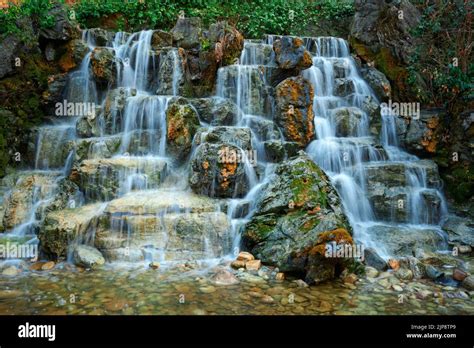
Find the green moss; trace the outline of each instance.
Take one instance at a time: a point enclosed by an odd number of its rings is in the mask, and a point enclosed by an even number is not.
[[[252,244],[257,244],[265,240],[271,233],[274,229],[277,223],[278,216],[274,214],[265,214],[267,215],[255,216],[250,223],[246,225],[246,229],[244,233],[246,239],[252,242]]]
[[[453,168],[449,168],[448,173],[442,175],[443,180],[446,184],[446,189],[449,196],[453,198],[456,202],[461,203],[465,202],[471,198],[474,194],[474,165],[472,164],[469,166],[464,166],[461,164]]]

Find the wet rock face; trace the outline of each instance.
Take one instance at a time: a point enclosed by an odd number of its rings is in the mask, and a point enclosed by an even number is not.
[[[131,193],[110,202],[105,209],[101,217],[95,238],[95,246],[110,260],[140,261],[150,257],[162,257],[166,260],[179,260],[200,259],[212,257],[220,257],[230,250],[231,241],[227,232],[229,228],[229,222],[225,213],[217,212],[218,202],[204,196],[182,191],[169,190],[151,190]]]
[[[173,154],[173,157],[180,159],[184,159],[188,156],[191,149],[194,136],[199,126],[199,120],[198,115],[194,108],[183,98],[176,98],[169,103],[166,113],[167,123],[167,148],[169,153]]]
[[[8,176],[3,179],[4,183],[10,182],[13,189],[3,202],[3,222],[2,224],[4,229],[9,230],[19,225],[28,221],[30,209],[35,202],[35,198],[38,199],[44,198],[55,189],[55,175],[45,175],[30,173],[32,174],[27,173],[18,177],[15,175]]]
[[[425,229],[409,228],[401,226],[393,226],[381,225],[369,228],[368,232],[372,237],[374,242],[384,245],[389,255],[398,256],[412,256],[417,248],[421,248],[425,251],[431,251],[442,250],[446,248],[446,244],[444,238],[438,229]]]
[[[66,144],[67,150],[69,153],[73,149],[75,154],[74,163],[79,163],[84,160],[89,159],[109,158],[116,153],[119,148],[121,141],[120,135],[116,136],[113,136],[102,139],[98,138],[92,138],[78,139],[74,141],[71,141]]]
[[[208,130],[201,130],[197,136],[195,141],[198,145],[204,142],[216,144],[223,143],[233,145],[238,147],[244,150],[248,151],[252,150],[251,135],[250,128],[244,127],[235,127],[219,126],[217,127],[213,127]]]
[[[134,157],[125,156],[106,159],[91,159],[83,160],[77,168],[73,168],[70,177],[81,189],[88,200],[101,200],[106,201],[112,199],[129,190],[133,190],[156,187],[165,177],[167,168],[167,164],[164,160],[142,157]],[[134,176],[130,181],[126,178],[132,175]]]
[[[191,172],[189,182],[192,189],[195,193],[206,195],[210,197],[219,197],[223,198],[242,197],[249,191],[249,185],[247,175],[246,175],[243,161],[238,159],[237,156],[241,156],[242,152],[240,148],[233,145],[222,143],[215,144],[207,143],[202,143],[196,150],[191,161]]]
[[[82,238],[86,238],[87,232],[94,232],[99,222],[98,218],[102,211],[102,204],[93,204],[74,209],[68,209],[57,211],[53,211],[47,214],[45,218],[44,223],[38,234],[38,237],[41,243],[42,250],[54,258],[66,258],[68,246],[71,242],[78,240],[82,240]]]
[[[273,47],[275,54],[275,59],[277,63],[279,68],[284,69],[306,69],[312,66],[312,57],[310,53],[306,50],[304,43],[302,39],[295,37],[283,36],[274,42]]]
[[[422,160],[423,161],[413,162],[410,167],[399,163],[370,163],[366,164],[360,169],[366,179],[365,184],[367,192],[367,196],[371,203],[374,214],[377,219],[385,221],[408,222],[417,214],[427,223],[438,223],[442,214],[442,206],[441,197],[432,189],[439,188],[441,184],[441,180],[438,173],[436,164],[430,161]],[[420,188],[414,187],[410,179],[414,174],[417,178],[426,177],[426,189],[420,194],[416,209],[410,206],[410,201],[414,199],[413,196],[414,192]]]
[[[362,111],[358,108],[354,107],[340,107],[332,111],[332,117],[336,126],[336,135],[341,137],[356,136],[362,120],[363,119],[363,115]]]
[[[312,85],[305,79],[300,76],[289,78],[281,82],[276,88],[276,104],[275,121],[281,129],[286,140],[298,143],[301,147],[305,147],[314,137],[314,127],[313,101],[314,93]]]
[[[88,48],[86,44],[82,40],[78,39],[75,39],[68,42],[65,46],[66,52],[60,57],[58,62],[60,67],[63,71],[68,72],[74,69],[79,67],[83,59],[88,52]]]
[[[272,68],[260,66],[250,66],[232,65],[219,70],[221,84],[218,92],[221,96],[235,101],[240,100],[239,106],[244,113],[254,115],[271,115],[273,100],[273,89],[269,83],[268,74]],[[241,78],[246,79],[249,89],[253,92],[248,95],[239,91],[238,87]]]
[[[331,241],[352,244],[349,225],[343,212],[339,197],[328,178],[317,165],[304,154],[298,156],[280,164],[268,184],[265,185],[260,196],[255,204],[256,212],[243,231],[243,244],[248,250],[265,264],[276,266],[283,272],[292,272],[306,275],[306,283],[318,283],[333,278],[335,274],[336,264],[344,263],[343,259],[337,260],[324,258],[325,244]]]
[[[185,59],[186,54],[185,50],[167,47],[159,50],[159,70],[156,77],[150,77],[152,80],[157,79],[152,83],[157,85],[156,94],[171,95],[182,94],[185,81],[185,76],[181,73],[186,62]],[[174,74],[175,70],[179,71],[179,74]]]
[[[123,129],[123,124],[125,108],[127,104],[127,98],[137,95],[137,89],[120,87],[109,91],[102,106],[101,113],[96,112],[97,117],[96,121],[93,125],[95,129],[90,130],[88,136],[99,136],[97,121],[100,119],[103,123],[103,128],[107,134],[115,134]]]
[[[362,76],[366,81],[372,89],[379,100],[385,101],[391,98],[391,87],[390,83],[385,75],[381,72],[375,68],[368,65],[359,70]]]
[[[106,48],[102,47],[96,47],[91,54],[91,63],[92,73],[96,82],[100,84],[105,86],[109,85],[113,86],[115,82],[116,70],[115,58],[113,53],[111,49]]]
[[[223,126],[236,124],[241,117],[242,117],[241,112],[237,105],[230,100],[222,98],[197,98],[188,100],[194,106],[198,113],[201,120],[213,126]]]

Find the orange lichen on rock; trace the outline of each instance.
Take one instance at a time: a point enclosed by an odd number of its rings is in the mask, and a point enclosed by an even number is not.
[[[346,229],[342,228],[340,228],[330,231],[323,232],[319,235],[315,245],[307,248],[297,255],[300,256],[307,254],[310,255],[316,255],[325,256],[326,250],[326,244],[329,243],[334,242],[338,245],[345,244],[354,244],[352,237]]]
[[[221,187],[225,189],[229,188],[230,180],[229,182],[229,177],[234,175],[236,171],[237,167],[238,164],[236,162],[230,163],[224,163],[220,173],[223,179],[221,183]]]

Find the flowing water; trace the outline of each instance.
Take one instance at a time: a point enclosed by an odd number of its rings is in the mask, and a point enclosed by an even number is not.
[[[180,164],[168,151],[166,144],[167,125],[166,112],[169,102],[181,93],[183,79],[182,62],[176,48],[164,49],[157,60],[151,45],[153,30],[130,34],[118,32],[109,44],[116,61],[117,87],[100,94],[90,73],[91,53],[97,46],[93,37],[86,29],[82,37],[90,50],[78,70],[70,74],[66,96],[72,102],[91,102],[101,106],[96,116],[98,133],[85,140],[76,134],[77,115],[38,129],[33,175],[36,179],[31,190],[30,207],[24,219],[3,235],[27,235],[33,239],[44,218],[42,208],[58,194],[58,183],[70,174],[80,144],[91,144],[81,164],[87,171],[97,169],[84,184],[85,190],[76,194],[68,204],[78,214],[88,207],[107,222],[108,229],[89,229],[85,239],[71,241],[70,250],[76,243],[93,243],[95,238],[103,239],[105,255],[110,262],[105,271],[85,272],[71,270],[71,265],[63,265],[49,275],[34,272],[2,281],[5,291],[0,293],[0,313],[8,313],[18,304],[16,313],[120,313],[136,314],[291,313],[295,314],[316,313],[357,314],[355,296],[365,294],[365,290],[354,293],[338,284],[325,285],[315,291],[297,288],[294,283],[242,279],[242,284],[222,290],[207,284],[202,272],[234,258],[240,247],[239,230],[252,216],[260,190],[276,166],[266,159],[265,142],[284,139],[273,123],[274,104],[269,76],[276,66],[272,46],[275,37],[269,36],[263,41],[246,41],[238,64],[219,68],[214,100],[230,99],[241,111],[231,128],[250,130],[251,150],[234,141],[241,150],[249,190],[244,197],[221,200],[194,195],[187,184],[188,163]],[[371,134],[369,116],[365,109],[367,100],[378,101],[368,85],[360,76],[345,40],[334,38],[305,38],[306,47],[313,55],[313,66],[302,73],[313,84],[316,139],[305,150],[328,174],[340,194],[357,242],[374,248],[386,258],[392,256],[381,241],[372,238],[383,227],[425,229],[442,232],[439,226],[446,212],[446,205],[436,171],[431,164],[403,152],[397,145],[393,117],[384,115],[379,139]],[[216,299],[226,295],[239,288],[239,298],[226,304],[215,300],[203,305],[204,298],[215,291]],[[253,307],[249,289],[273,296],[273,302]],[[377,185],[384,188],[389,199],[374,210],[374,195],[371,189]],[[32,290],[41,302],[30,310],[22,298],[24,288]],[[65,299],[70,292],[83,294],[85,298],[82,302],[64,307]],[[191,305],[176,307],[175,291],[187,292]],[[117,306],[113,289],[126,289],[129,296]],[[150,261],[159,261],[164,269],[162,274],[146,270]],[[293,309],[287,306],[286,296],[294,292],[301,297]],[[381,302],[387,298],[389,311],[402,314],[402,309],[393,308],[392,298],[380,291]],[[396,171],[398,181],[384,183],[385,171]],[[191,262],[199,270],[172,271],[171,265],[183,267]],[[341,131],[340,113],[350,114],[349,124]],[[202,121],[200,125],[207,128],[200,137],[215,129]],[[65,284],[71,284],[66,293],[58,294]],[[249,150],[256,152],[257,164],[249,155]],[[364,308],[367,313],[385,312],[381,310]],[[13,196],[10,189],[3,200]],[[425,312],[436,312],[435,305]],[[151,292],[149,283],[158,286]],[[336,288],[340,296],[331,296]]]

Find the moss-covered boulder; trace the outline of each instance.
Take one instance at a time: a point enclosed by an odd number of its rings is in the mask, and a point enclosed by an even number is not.
[[[194,136],[200,125],[198,114],[191,104],[189,104],[185,98],[176,98],[171,100],[166,111],[167,133],[167,152],[173,155],[173,157],[180,159],[186,158],[189,154],[191,149]]]
[[[303,149],[314,137],[314,124],[313,103],[314,91],[310,82],[300,76],[284,79],[276,88],[276,104],[275,121],[281,129],[286,140],[298,143]]]
[[[325,257],[325,244],[331,242],[352,244],[351,230],[343,211],[339,196],[326,175],[306,154],[300,152],[299,156],[282,163],[277,167],[274,174],[263,188],[255,204],[256,212],[243,231],[243,246],[265,264],[276,266],[283,271],[303,275],[308,283],[318,283],[333,278],[342,270],[349,260]]]

